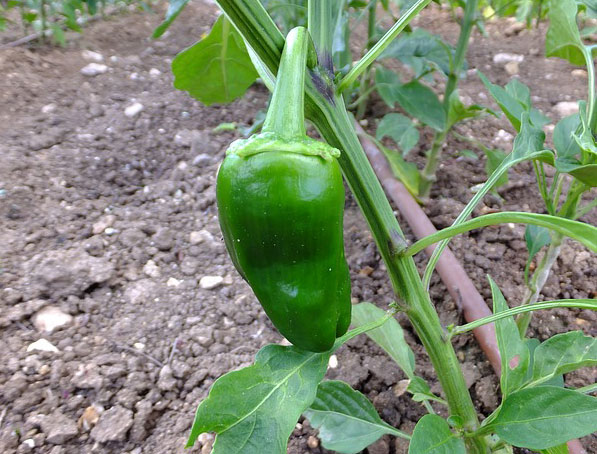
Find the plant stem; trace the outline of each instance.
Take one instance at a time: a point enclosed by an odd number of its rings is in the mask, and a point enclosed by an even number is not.
[[[529,285],[526,290],[521,306],[530,305],[535,304],[537,300],[553,266],[559,255],[561,246],[564,236],[559,233],[551,232],[552,238],[550,245],[546,253],[536,269]],[[575,219],[577,207],[585,188],[584,184],[574,180],[569,190],[565,201],[558,215],[568,219]],[[533,314],[529,312],[518,316],[516,320],[521,337],[524,338],[528,329]]]
[[[423,8],[429,4],[431,0],[418,0],[411,8],[407,10],[382,38],[378,41],[374,47],[365,54],[341,81],[338,87],[339,94],[351,86],[355,81],[376,59],[394,39]]]
[[[589,125],[594,135],[597,131],[597,108],[595,96],[595,68],[592,53],[593,46],[584,46],[582,47],[584,59],[585,58],[588,76],[588,97],[587,116]]]
[[[520,306],[535,305],[540,293],[548,278],[552,267],[559,256],[563,235],[556,233],[552,233],[552,239],[549,248],[534,272],[530,282],[526,289],[523,300]],[[532,313],[529,312],[519,315],[516,320],[521,338],[524,338],[532,317]]]
[[[447,113],[449,106],[451,95],[457,87],[458,83],[465,61],[471,34],[474,24],[474,18],[478,4],[478,0],[466,0],[466,4],[464,10],[464,14],[453,62],[450,68],[450,72],[447,83],[444,96],[444,106]]]
[[[467,0],[464,10],[464,15],[460,28],[460,32],[455,53],[454,58],[450,66],[450,71],[444,93],[443,105],[447,118],[450,107],[450,100],[454,92],[457,88],[458,83],[465,61],[469,43],[474,23],[474,16],[476,12],[478,4],[478,0]],[[446,120],[446,129],[435,133],[432,147],[427,154],[427,159],[426,164],[421,174],[419,193],[420,197],[427,197],[436,178],[435,175],[439,165],[444,142],[452,127]]]
[[[356,118],[359,119],[363,118],[367,107],[368,96],[364,96],[365,93],[369,91],[371,74],[371,66],[369,66],[361,77],[361,82],[359,87],[358,98],[359,100],[356,113]],[[369,50],[374,45],[373,40],[375,34],[376,16],[377,0],[371,2],[368,8],[368,36],[366,49]]]
[[[41,26],[41,30],[40,39],[42,43],[45,43],[46,39],[45,34],[47,28],[46,5],[46,0],[40,0],[40,8]]]
[[[515,315],[540,310],[556,308],[577,308],[593,310],[597,310],[597,301],[589,299],[566,299],[562,300],[540,302],[530,306],[519,306],[475,321],[470,323],[453,328],[449,330],[450,338],[456,335],[462,334],[473,330],[481,326]]]
[[[333,79],[333,59],[332,61],[333,28],[326,28],[321,24],[331,24],[332,12],[332,2],[328,1],[316,1],[318,2],[308,1],[308,27],[316,49],[318,54],[319,63],[329,74]]]
[[[420,175],[419,192],[419,196],[424,197],[430,196],[429,195],[431,188],[436,179],[436,173],[439,166],[441,153],[444,143],[449,131],[449,129],[435,133],[432,148],[426,153],[426,163]]]

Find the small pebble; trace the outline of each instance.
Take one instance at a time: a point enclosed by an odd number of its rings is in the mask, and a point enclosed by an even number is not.
[[[58,348],[45,339],[41,338],[43,339],[41,339],[30,344],[27,348],[27,352],[36,351],[42,351],[51,352],[55,353],[59,351]]]
[[[205,276],[200,279],[199,286],[203,289],[214,289],[223,284],[224,280],[224,278],[220,276]]]
[[[104,59],[103,55],[97,52],[96,52],[89,50],[85,50],[83,51],[82,52],[82,57],[86,60],[96,62],[102,62]]]
[[[137,102],[136,102],[126,108],[125,111],[125,116],[130,117],[130,118],[135,116],[139,114],[144,108],[144,107],[141,103]]]
[[[84,75],[89,77],[93,77],[107,72],[109,67],[103,64],[95,63],[89,63],[89,64],[82,68],[80,72]]]

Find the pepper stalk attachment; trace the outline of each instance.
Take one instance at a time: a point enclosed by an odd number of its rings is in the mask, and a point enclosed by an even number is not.
[[[262,132],[247,139],[241,139],[232,143],[226,153],[234,153],[244,157],[267,151],[282,151],[313,156],[319,156],[328,161],[339,156],[341,152],[327,144],[313,139],[306,135],[304,107],[305,89],[305,77],[307,69],[314,69],[317,65],[317,54],[312,40],[307,29],[303,27],[296,27],[288,33],[285,46],[282,54],[274,91],[264,124]]]

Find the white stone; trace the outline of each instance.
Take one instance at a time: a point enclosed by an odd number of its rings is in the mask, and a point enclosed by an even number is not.
[[[43,331],[49,333],[53,332],[56,329],[71,323],[73,319],[71,315],[64,312],[59,308],[54,306],[46,306],[36,313],[33,317],[33,324],[39,331]]]
[[[582,78],[586,79],[588,76],[588,74],[586,70],[582,69],[575,69],[570,73],[575,77]]]
[[[129,77],[132,80],[138,80],[139,78],[139,76],[137,72],[134,72],[130,74]]]
[[[43,106],[41,110],[42,113],[47,114],[51,113],[55,111],[57,107],[56,104],[52,103],[51,103]]]
[[[510,133],[502,129],[500,129],[496,135],[494,141],[498,141],[509,142],[513,140],[513,135]]]
[[[505,53],[496,53],[493,58],[493,62],[496,64],[504,64],[515,61],[516,62],[520,63],[524,61],[524,56],[519,54]]]
[[[125,111],[125,115],[128,117],[133,117],[139,114],[144,108],[144,107],[141,103],[137,102],[136,102],[126,108]]]
[[[160,70],[156,68],[151,68],[149,71],[149,75],[152,77],[157,77],[161,75],[162,74]]]
[[[33,448],[35,447],[35,441],[32,439],[30,438],[23,441],[24,446],[25,445],[32,449]]]
[[[93,63],[89,63],[89,64],[82,68],[80,72],[84,75],[90,77],[96,76],[100,74],[106,73],[108,70],[108,66],[104,65],[105,64]]]
[[[504,68],[507,73],[512,76],[515,75],[519,74],[519,62],[515,61],[512,61],[505,64]]]
[[[189,239],[190,243],[194,245],[199,244],[204,242],[211,243],[215,241],[214,237],[213,236],[209,231],[205,230],[202,230],[198,231],[192,231],[189,236]]]
[[[152,260],[148,260],[146,264],[144,265],[143,269],[144,273],[150,277],[156,278],[160,276],[161,272],[157,264]]]
[[[169,287],[177,287],[184,281],[171,277],[170,277],[167,282],[166,285]]]
[[[145,346],[146,345],[140,342],[137,342],[133,344],[134,348],[138,350],[144,350]]]
[[[213,289],[223,284],[224,280],[224,278],[220,276],[205,276],[200,279],[200,280],[199,284],[202,289]]]
[[[83,51],[82,52],[82,57],[86,60],[94,62],[102,62],[104,59],[103,55],[97,52],[96,52],[89,50],[85,50]]]
[[[329,359],[328,366],[330,368],[334,369],[338,367],[338,359],[336,355],[331,355]]]
[[[579,112],[578,103],[569,101],[564,101],[557,103],[554,107],[555,112],[561,117],[566,117]]]
[[[53,352],[55,353],[59,351],[57,347],[56,347],[47,340],[42,338],[30,344],[27,348],[27,352],[36,351],[40,351]]]

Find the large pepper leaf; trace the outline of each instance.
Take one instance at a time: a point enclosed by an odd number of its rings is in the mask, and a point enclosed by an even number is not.
[[[570,63],[581,66],[585,65],[585,59],[583,53],[584,45],[581,39],[576,20],[577,10],[577,4],[575,0],[550,0],[548,16],[550,20],[550,25],[546,37],[546,57],[556,56],[568,60]]]
[[[520,337],[517,326],[513,317],[508,317],[495,322],[498,346],[501,357],[501,376],[500,383],[503,396],[507,396],[521,387],[525,382],[530,360],[530,353],[528,347]],[[495,282],[489,277],[492,294],[494,308],[493,312],[496,314],[508,309],[508,306],[503,295]]]
[[[376,83],[378,92],[384,101],[392,108],[397,102],[409,115],[436,130],[441,131],[445,128],[447,115],[443,105],[435,93],[430,88],[415,80],[402,84],[399,78],[393,71],[383,68],[376,68]]]
[[[412,121],[407,117],[398,113],[391,112],[385,115],[378,125],[376,133],[376,139],[381,140],[385,137],[390,137],[398,146],[404,156],[418,143],[420,136],[416,127]]]
[[[533,376],[533,381],[546,381],[558,375],[570,372],[579,368],[597,365],[597,339],[589,336],[585,336],[581,331],[572,331],[565,333],[555,335],[538,346],[534,353]]]
[[[494,431],[503,440],[515,446],[538,450],[546,449],[563,444],[569,440],[587,435],[597,430],[597,398],[572,390],[559,387],[547,386],[539,386],[518,391],[504,398],[497,417],[484,429]]]
[[[193,97],[206,105],[210,105],[214,103],[228,103],[244,94],[250,85],[254,82],[258,75],[252,63],[242,38],[225,16],[221,15],[214,25],[209,35],[194,45],[180,53],[172,62],[172,68],[175,78],[174,84],[175,88],[186,91]]]
[[[315,398],[318,385],[324,376],[331,352],[321,353],[307,352],[291,346],[268,345],[258,352],[254,365],[227,374],[216,380],[208,396],[198,407],[187,446],[192,446],[202,432],[217,432],[212,454],[285,454],[287,441],[302,412],[308,408]]]
[[[367,335],[385,351],[405,373],[409,379],[415,378],[415,360],[413,351],[406,342],[402,328],[396,319],[392,318],[379,328],[367,332]],[[352,311],[352,324],[357,327],[362,326],[370,322],[382,317],[385,311],[371,303],[364,302],[353,306]]]

